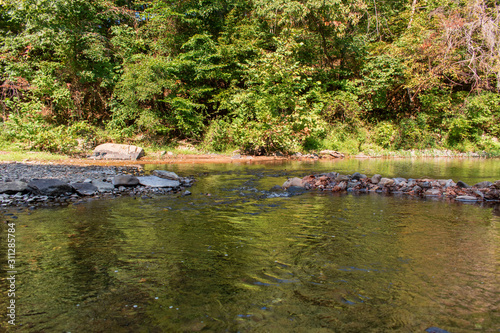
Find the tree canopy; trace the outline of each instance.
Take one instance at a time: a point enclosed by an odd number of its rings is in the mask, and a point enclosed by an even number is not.
[[[377,0],[299,0],[293,1],[249,0],[147,1],[121,0],[0,0],[0,62],[1,102],[4,128],[3,139],[29,143],[30,149],[69,150],[59,136],[99,139],[99,130],[118,140],[135,140],[139,138],[160,141],[182,138],[203,142],[208,149],[221,151],[237,147],[252,152],[292,151],[323,148],[345,150],[352,153],[374,149],[404,149],[442,147],[463,150],[478,149],[499,150],[500,125],[500,7],[497,1],[479,0]]]

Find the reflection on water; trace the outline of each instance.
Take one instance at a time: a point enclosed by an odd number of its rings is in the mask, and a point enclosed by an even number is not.
[[[470,182],[497,179],[488,175],[496,171],[472,164],[449,175],[450,168],[423,163],[413,167],[402,166],[390,161],[376,161],[376,166],[348,161],[337,164],[303,164],[166,166],[182,175],[197,174],[198,181],[192,189],[193,195],[184,197],[124,198],[91,202],[62,209],[41,209],[31,212],[20,212],[17,219],[18,279],[18,331],[31,332],[197,332],[422,332],[429,327],[438,327],[453,332],[497,332],[500,327],[499,310],[500,219],[493,209],[439,201],[368,195],[338,195],[312,192],[290,197],[267,191],[291,175],[304,175],[312,169],[351,173],[355,171],[392,175],[406,168],[406,177],[419,177],[424,173],[436,178],[460,178]],[[4,295],[7,288],[4,278],[0,286]],[[6,296],[0,300],[4,309]],[[467,178],[471,168],[475,174]],[[384,170],[370,172],[374,167]],[[2,251],[6,243],[2,238]]]

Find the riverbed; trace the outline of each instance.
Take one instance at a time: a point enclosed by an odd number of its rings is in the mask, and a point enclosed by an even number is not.
[[[3,217],[1,240],[2,253],[7,253],[8,223],[16,223],[16,330],[22,332],[387,332],[422,332],[433,327],[453,332],[497,332],[500,328],[499,312],[500,220],[498,207],[376,194],[355,195],[312,192],[291,196],[269,190],[291,177],[324,172],[380,174],[386,177],[422,178],[461,180],[470,184],[500,179],[500,161],[479,159],[347,159],[303,162],[269,161],[260,164],[246,161],[223,164],[192,164],[144,165],[144,172],[160,169],[172,171],[183,177],[192,176],[197,180],[188,197],[178,194],[143,197],[121,197],[90,201],[66,207],[11,211]],[[2,272],[0,308],[6,309],[8,285],[6,273]],[[5,313],[0,313],[1,327],[9,327]]]

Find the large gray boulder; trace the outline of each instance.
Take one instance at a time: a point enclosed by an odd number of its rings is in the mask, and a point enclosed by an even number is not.
[[[90,196],[96,194],[99,190],[96,186],[90,183],[71,183],[70,185],[74,188],[77,193],[78,194],[82,196]]]
[[[28,191],[28,184],[24,182],[20,181],[13,181],[11,182],[1,182],[0,185],[0,194],[15,194],[20,192],[23,193]]]
[[[140,177],[136,177],[141,185],[151,187],[159,187],[163,188],[165,187],[169,187],[171,188],[180,186],[180,182],[176,180],[174,180],[162,178],[155,176],[144,176]]]
[[[118,160],[136,160],[143,156],[144,156],[144,151],[142,148],[132,145],[118,144],[110,143],[106,143],[100,145],[95,148],[93,155],[89,157],[93,159]]]
[[[35,179],[28,183],[28,188],[33,192],[40,195],[53,196],[63,195],[69,192],[73,192],[73,187],[67,183],[57,179]]]

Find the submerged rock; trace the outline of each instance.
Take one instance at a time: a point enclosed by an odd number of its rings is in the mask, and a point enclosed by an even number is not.
[[[180,177],[175,173],[170,171],[160,170],[154,170],[152,174],[155,176],[162,178],[174,180],[179,180]]]
[[[126,186],[135,186],[139,184],[139,181],[137,177],[130,175],[118,175],[114,177],[113,176],[112,182],[115,187]]]

